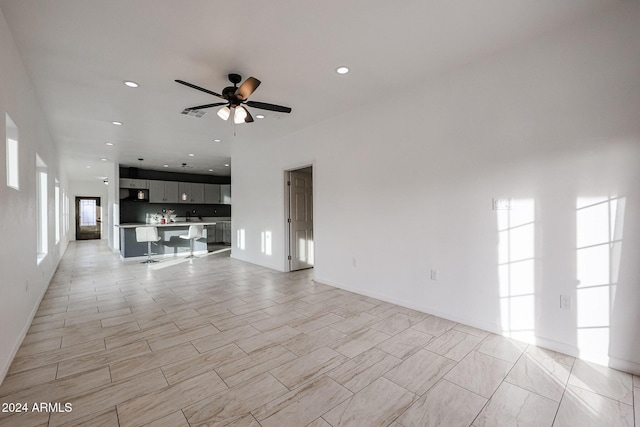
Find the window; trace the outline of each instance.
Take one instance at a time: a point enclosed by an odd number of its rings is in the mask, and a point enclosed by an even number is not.
[[[37,195],[38,231],[37,235],[38,239],[37,244],[37,260],[39,264],[48,252],[48,227],[47,223],[48,217],[48,193],[47,189],[48,183],[47,166],[36,153],[36,167],[37,189]]]
[[[55,243],[58,244],[60,240],[61,232],[61,223],[60,200],[60,185],[58,180],[56,178],[55,183],[55,187],[54,189],[55,193],[55,197],[54,201],[55,205]]]
[[[69,199],[65,191],[63,189],[62,194],[62,233],[66,236],[68,231],[69,225]]]
[[[18,128],[8,114],[5,114],[6,130],[6,162],[7,182],[7,186],[19,190],[18,147]]]
[[[79,207],[80,207],[80,226],[97,226],[96,213],[96,200],[81,199]]]

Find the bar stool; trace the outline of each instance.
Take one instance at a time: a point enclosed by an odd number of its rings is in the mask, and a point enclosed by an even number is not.
[[[202,237],[203,227],[202,225],[190,225],[187,235],[180,235],[179,237],[183,239],[190,240],[190,255],[185,258],[198,258],[193,255],[194,245],[194,240]]]
[[[160,237],[158,236],[157,227],[149,227],[144,226],[140,227],[136,227],[136,238],[137,242],[147,242],[148,246],[147,259],[140,263],[154,263],[158,261],[151,259],[152,252],[151,251],[151,243],[159,241]]]

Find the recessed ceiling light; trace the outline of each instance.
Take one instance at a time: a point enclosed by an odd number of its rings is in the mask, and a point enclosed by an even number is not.
[[[223,165],[226,167],[227,167],[231,166],[228,164]]]
[[[110,142],[105,142],[105,145],[109,146],[113,146],[114,144]]]
[[[348,68],[344,66],[340,66],[342,67],[338,67],[336,70],[337,73],[342,75],[346,74],[350,71],[349,68]]]
[[[192,153],[189,154],[190,157],[194,157],[196,155]]]
[[[107,158],[101,158],[101,161],[107,161]]]
[[[120,126],[124,123],[117,121],[112,121],[111,123],[114,125]]]
[[[86,165],[86,168],[91,168],[91,166],[90,165]]]
[[[209,169],[210,172],[213,172],[213,169]]]
[[[219,143],[222,141],[219,139],[214,139],[214,142]]]
[[[255,116],[257,117],[256,118],[260,119],[264,119],[265,117],[264,115],[260,114],[259,114]]]
[[[136,82],[130,81],[124,81],[123,83],[127,86],[131,88],[137,88],[139,86]]]
[[[163,167],[167,168],[170,166],[168,164],[164,164]]]

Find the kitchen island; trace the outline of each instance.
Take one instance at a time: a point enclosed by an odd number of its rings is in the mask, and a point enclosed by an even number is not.
[[[156,244],[152,244],[152,252],[160,256],[180,256],[188,254],[190,244],[189,240],[183,239],[178,236],[188,234],[189,225],[203,225],[203,231],[202,237],[194,240],[194,253],[207,253],[208,234],[215,234],[215,226],[218,221],[179,221],[165,224],[129,223],[117,225],[120,229],[120,253],[122,258],[140,257],[145,255],[147,251],[147,242],[137,242],[135,229],[138,227],[148,226],[157,227],[160,239]],[[223,219],[222,222],[228,222]]]

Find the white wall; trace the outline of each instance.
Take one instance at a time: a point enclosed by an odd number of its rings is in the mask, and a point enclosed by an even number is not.
[[[0,233],[3,242],[0,259],[0,357],[0,383],[4,378],[12,359],[21,343],[68,242],[67,237],[63,236],[58,244],[55,243],[54,180],[58,178],[62,191],[68,189],[66,176],[60,171],[58,154],[48,131],[45,119],[3,15],[0,13],[0,130],[2,145],[0,153]],[[36,152],[47,165],[48,181],[48,255],[37,265],[37,234],[36,169]],[[19,192],[6,186],[5,116],[7,111],[19,129]]]
[[[640,128],[640,49],[640,3],[626,2],[582,23],[497,54],[433,80],[403,98],[391,97],[275,141],[245,142],[233,145],[233,257],[280,270],[285,267],[283,170],[314,162],[314,217],[316,256],[316,280],[490,330],[517,336],[563,352],[597,360],[640,375],[640,286]],[[622,251],[611,267],[611,307],[601,300],[588,307],[584,291],[577,291],[578,198],[624,196]],[[532,281],[532,298],[506,298],[498,273],[498,212],[491,209],[493,197],[532,201],[534,208],[533,272],[512,285],[512,293],[528,279]],[[608,337],[596,346],[584,338],[589,322],[595,322]],[[274,247],[271,257],[260,252],[260,232],[272,230]],[[573,308],[569,311],[559,309],[560,294],[572,296]],[[236,230],[245,229],[245,250],[237,249]],[[513,303],[512,319],[500,306],[508,301]],[[431,268],[439,270],[439,281],[428,280]]]

